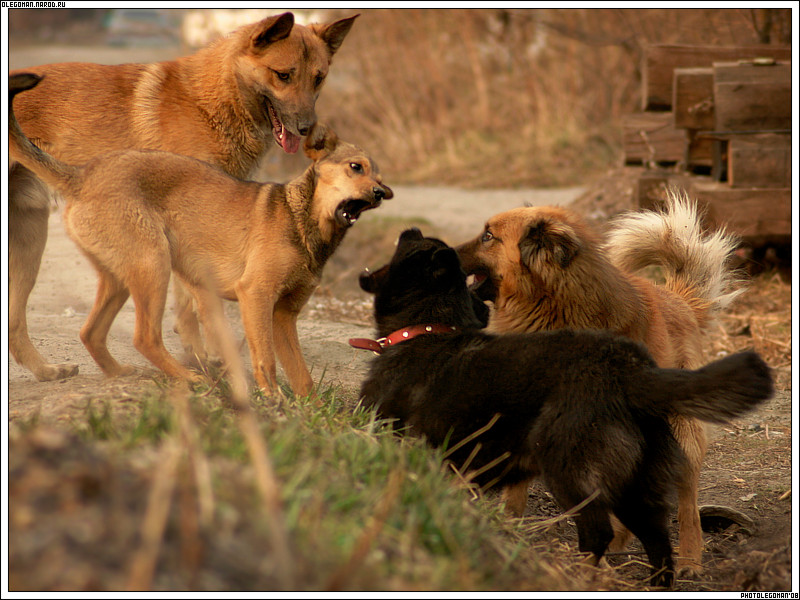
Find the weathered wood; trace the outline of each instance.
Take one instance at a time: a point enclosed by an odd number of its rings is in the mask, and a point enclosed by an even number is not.
[[[791,186],[791,135],[761,134],[749,136],[732,136],[728,145],[728,182],[733,187],[759,187],[770,188]]]
[[[715,130],[719,132],[740,131],[791,130],[791,70],[789,64],[780,64],[769,66],[740,65],[727,63],[714,63],[714,108]]]
[[[710,137],[698,135],[696,131],[692,130],[687,130],[688,136],[688,142],[685,163],[688,168],[701,167],[705,169],[709,169],[713,168],[714,162],[714,141]]]
[[[675,127],[698,130],[711,130],[714,126],[714,72],[712,67],[702,67],[698,68],[678,68],[674,69],[672,107]]]
[[[626,164],[673,163],[684,161],[688,138],[685,130],[675,128],[670,113],[647,112],[631,114],[623,117],[623,142]]]
[[[723,183],[700,181],[693,181],[690,192],[700,206],[706,208],[708,221],[715,226],[724,226],[742,237],[745,242],[775,240],[791,236],[792,231],[791,214],[791,188],[758,188],[734,189]]]
[[[791,60],[791,48],[782,46],[705,46],[683,45],[651,45],[646,50],[644,59],[643,76],[642,110],[670,110],[672,99],[673,73],[675,68],[711,67],[714,62],[734,61],[759,57],[768,57],[786,61]]]

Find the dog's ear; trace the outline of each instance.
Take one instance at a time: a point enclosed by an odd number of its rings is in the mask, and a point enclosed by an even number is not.
[[[541,220],[528,227],[519,242],[519,246],[521,262],[531,270],[535,270],[535,261],[540,253],[544,253],[546,258],[562,268],[568,267],[580,250],[582,245],[580,239],[570,226],[560,223],[555,223],[545,220]]]
[[[264,49],[271,44],[289,36],[294,25],[294,15],[290,12],[285,13],[267,18],[258,23],[258,27],[251,38],[251,45],[254,50],[259,51]]]
[[[367,269],[359,275],[359,285],[363,291],[373,294],[376,294],[383,284],[384,280],[387,275],[390,267],[387,265],[374,272],[371,272]]]
[[[331,55],[335,54],[338,50],[349,32],[356,18],[361,15],[358,14],[326,25],[311,25],[312,30],[324,41],[328,48]]]
[[[304,151],[307,156],[314,161],[322,159],[333,151],[338,143],[338,138],[335,132],[326,124],[317,122],[308,134],[304,143]]]
[[[450,276],[454,273],[462,273],[460,259],[454,249],[448,247],[436,249],[433,253],[431,261],[433,266],[431,272],[434,280],[438,281],[445,277]]]

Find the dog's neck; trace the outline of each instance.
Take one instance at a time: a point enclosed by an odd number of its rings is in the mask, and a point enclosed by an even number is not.
[[[380,355],[386,348],[394,346],[422,335],[447,333],[451,333],[457,330],[457,327],[434,323],[436,324],[418,325],[414,325],[397,330],[388,334],[387,336],[374,340],[363,338],[351,338],[348,343],[354,348],[370,350]]]
[[[303,245],[306,249],[311,260],[312,270],[321,271],[325,264],[341,242],[347,230],[339,226],[330,217],[317,215],[314,210],[316,187],[316,173],[312,163],[303,174],[286,185],[286,203],[295,226],[295,230]]]

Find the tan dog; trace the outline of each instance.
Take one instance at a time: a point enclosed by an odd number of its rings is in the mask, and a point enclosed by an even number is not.
[[[663,213],[647,212],[620,217],[604,245],[578,214],[560,207],[532,207],[515,209],[492,217],[479,237],[457,248],[466,272],[474,278],[473,289],[482,299],[494,302],[488,329],[498,332],[529,332],[565,328],[607,329],[644,343],[661,368],[698,368],[703,362],[703,332],[715,315],[739,293],[731,292],[732,278],[726,264],[737,242],[721,231],[707,237],[701,232],[695,207],[676,191],[671,191]],[[697,504],[698,480],[706,448],[705,429],[698,420],[675,417],[672,429],[689,459],[689,468],[679,482],[678,518],[680,525],[679,567],[694,573],[701,571],[702,534]],[[659,264],[667,277],[665,285],[657,285],[632,273],[650,264]],[[527,501],[527,484],[509,496],[509,511],[521,515]],[[621,549],[627,540],[620,529],[615,546]]]
[[[68,164],[83,164],[92,158],[114,150],[149,149],[185,154],[211,163],[238,178],[250,177],[266,152],[277,143],[287,152],[296,152],[300,141],[316,120],[315,105],[333,56],[343,42],[356,16],[325,25],[295,26],[292,13],[284,13],[244,27],[195,54],[170,62],[108,66],[82,63],[53,64],[23,69],[46,77],[40,86],[19,98],[16,114],[24,130],[40,147]],[[14,359],[43,381],[71,376],[77,372],[76,364],[47,364],[28,338],[26,316],[27,301],[37,276],[46,241],[50,201],[47,188],[28,170],[12,161],[9,176],[9,265],[10,269],[9,346]],[[206,356],[190,297],[176,284],[178,315],[177,327],[187,354]]]
[[[300,349],[296,327],[297,316],[318,283],[325,263],[362,212],[376,207],[394,194],[382,182],[377,167],[361,149],[341,141],[323,125],[314,125],[303,148],[313,162],[301,176],[285,185],[256,183],[237,179],[208,164],[189,157],[157,151],[124,151],[100,156],[80,167],[68,165],[35,147],[21,131],[11,108],[15,94],[38,84],[38,76],[21,74],[10,77],[10,152],[13,157],[62,194],[67,202],[64,214],[66,230],[95,266],[100,278],[96,302],[81,332],[81,339],[105,374],[112,376],[129,373],[131,368],[119,364],[108,352],[106,339],[111,323],[130,294],[136,306],[135,347],[167,375],[195,380],[196,376],[172,357],[163,346],[161,328],[171,270],[194,294],[204,326],[211,335],[216,334],[212,318],[222,312],[220,297],[239,302],[256,381],[266,394],[277,392],[275,353],[282,363],[294,393],[307,396],[314,387]]]

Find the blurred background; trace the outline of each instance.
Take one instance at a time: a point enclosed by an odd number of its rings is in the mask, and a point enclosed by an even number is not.
[[[318,103],[319,116],[331,122],[344,137],[367,148],[395,183],[495,188],[570,186],[587,182],[621,164],[623,156],[622,118],[640,109],[644,52],[649,44],[791,45],[791,9],[568,9],[534,8],[530,9],[439,9],[293,10],[299,23],[325,22],[360,11],[361,15],[337,56],[327,86]],[[26,66],[15,61],[18,52],[48,45],[55,56],[43,55],[38,63],[71,60],[110,62],[164,60],[188,53],[239,26],[282,11],[278,9],[113,9],[9,10],[11,67]],[[304,158],[273,155],[268,176],[284,171],[296,173]]]

